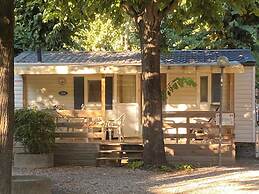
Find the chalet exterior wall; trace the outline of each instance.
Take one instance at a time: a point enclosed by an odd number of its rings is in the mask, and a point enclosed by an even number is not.
[[[140,53],[108,53],[62,52],[43,52],[43,62],[39,63],[36,60],[36,55],[32,52],[24,52],[15,58],[15,77],[14,82],[15,108],[31,105],[50,108],[54,105],[60,105],[67,109],[79,109],[82,101],[87,108],[100,108],[100,105],[93,105],[89,100],[92,93],[88,91],[89,80],[101,80],[101,110],[106,120],[118,118],[121,114],[126,113],[125,127],[125,137],[141,137],[142,130],[141,119],[142,100],[141,83],[141,57]],[[191,78],[197,83],[196,87],[185,87],[177,90],[163,102],[163,107],[165,111],[214,111],[219,109],[219,88],[212,84],[220,86],[220,82],[219,77],[220,69],[217,63],[218,56],[224,56],[228,57],[231,64],[224,69],[223,100],[223,111],[235,112],[235,120],[234,132],[234,139],[237,158],[255,157],[255,128],[256,124],[255,111],[255,60],[250,50],[244,49],[226,49],[224,50],[215,50],[173,51],[172,55],[170,54],[161,57],[161,73],[167,76],[162,79],[167,80],[161,84],[164,86],[177,77],[186,77]],[[112,87],[105,88],[106,84],[106,77],[113,77]],[[136,83],[135,90],[131,87],[132,79],[129,79],[128,75],[134,75]],[[83,77],[84,83],[79,87],[74,77]],[[125,92],[120,86],[124,84],[132,89]],[[102,91],[114,91],[110,94],[113,98],[106,98],[106,93]],[[105,101],[109,101],[109,105],[112,104],[112,108],[106,109]],[[207,88],[207,100],[203,98],[205,89],[201,87]],[[134,101],[127,100],[135,95]],[[177,118],[177,122],[185,118]],[[125,80],[121,79],[125,74]],[[206,83],[204,87],[204,76]],[[77,95],[79,90],[81,95]],[[120,94],[124,94],[123,98]],[[74,102],[78,102],[76,106]]]
[[[24,93],[23,88],[24,82],[23,84],[23,79],[22,75],[15,75],[14,78],[14,100],[15,108],[21,108],[23,107],[24,99]]]
[[[255,142],[255,92],[254,88],[255,78],[255,67],[247,66],[244,73],[232,74],[225,74],[224,79],[224,83],[223,102],[225,111],[235,111],[235,142]],[[78,75],[15,75],[15,107],[20,109],[24,105],[42,104],[51,106],[54,104],[64,105],[66,109],[74,109],[73,81],[73,77]],[[205,107],[199,103],[199,72],[186,74],[168,73],[167,76],[167,83],[177,77],[190,77],[197,83],[197,87],[189,87],[181,88],[168,98],[165,106],[167,110],[177,110],[181,111],[192,110],[210,110],[210,107]],[[124,111],[126,106],[129,112],[134,113],[134,117],[138,117],[140,114],[140,106],[136,105],[141,103],[140,100],[140,75],[136,76],[137,84],[136,92],[138,93],[137,102],[133,104],[125,104],[117,103],[117,89],[116,82],[117,76],[114,74],[114,97],[113,101],[114,105],[114,110],[107,111],[108,118],[114,118]],[[68,94],[64,96],[57,94],[64,89]],[[65,78],[65,82],[63,85],[59,83],[59,80]],[[131,126],[134,122],[133,120],[129,120]],[[129,133],[134,136],[140,133]],[[140,119],[136,122],[140,125]],[[135,129],[137,126],[133,125]],[[26,85],[24,82],[26,79]]]
[[[74,105],[73,84],[73,76],[71,75],[26,75],[26,92],[27,100],[26,104],[29,105],[53,107],[54,104],[64,105],[68,109],[73,109]],[[61,96],[57,93],[60,91],[66,91],[68,94],[64,96]],[[63,79],[65,80],[64,84],[60,84],[58,80]]]
[[[245,68],[245,72],[241,74],[236,74],[235,76],[234,89],[234,102],[235,122],[235,142],[255,142],[255,124],[256,126],[255,119],[255,67],[253,66],[246,66]]]

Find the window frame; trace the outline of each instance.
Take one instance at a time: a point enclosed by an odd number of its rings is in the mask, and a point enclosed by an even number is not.
[[[205,110],[209,110],[211,103],[211,73],[202,73],[198,72],[197,75],[197,91],[196,89],[197,96],[197,100],[196,98],[197,106],[200,108],[198,109]],[[208,102],[201,102],[200,99],[200,77],[204,77],[202,76],[208,76]]]
[[[219,92],[221,92],[220,89],[221,85],[220,87],[221,83],[221,74],[219,73],[212,73],[211,76],[211,104],[215,105],[219,105],[220,103],[220,97],[219,95],[219,100],[218,101],[214,101],[213,96],[213,74],[217,74],[219,77]]]
[[[118,74],[117,76],[116,83],[117,81],[116,86],[116,92],[117,90],[116,95],[117,103],[122,104],[134,104],[138,103],[138,88],[137,84],[138,84],[137,74]],[[135,78],[135,101],[133,102],[120,102],[120,93],[119,89],[120,83],[120,77],[122,76],[134,76]]]
[[[102,81],[98,79],[88,79],[87,82],[87,103],[94,104],[98,104],[102,102]],[[89,101],[89,97],[90,91],[89,93],[90,87],[89,89],[90,82],[99,82],[100,84],[100,91],[99,89],[100,93],[100,97],[99,101]]]
[[[201,76],[199,77],[200,85],[199,89],[200,91],[200,95],[199,99],[200,103],[208,103],[209,101],[209,77],[207,76]],[[201,83],[202,79],[202,78],[206,78],[204,79],[208,82],[206,83],[207,85],[207,89],[206,94],[207,92],[206,96],[206,100],[203,100],[202,97],[202,90],[201,85],[202,87],[202,81]]]
[[[101,101],[99,102],[89,102],[88,95],[89,95],[88,90],[88,81],[91,80],[96,80],[101,81],[102,79],[101,75],[85,75],[84,77],[85,83],[84,81],[85,85],[85,104],[87,107],[87,104],[95,107],[96,106],[101,107],[102,102]],[[102,84],[101,86],[101,91],[102,89]],[[101,98],[102,100],[102,95]]]

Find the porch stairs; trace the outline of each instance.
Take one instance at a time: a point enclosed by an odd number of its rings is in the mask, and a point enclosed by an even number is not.
[[[99,151],[97,159],[96,157],[96,162],[97,166],[105,165],[120,166],[126,164],[131,161],[138,160],[142,160],[143,156],[143,146],[142,144],[132,143],[102,143],[104,144],[100,144],[100,148]]]

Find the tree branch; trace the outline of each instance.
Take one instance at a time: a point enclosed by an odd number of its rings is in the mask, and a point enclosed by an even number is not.
[[[144,13],[144,11],[139,13],[133,6],[130,2],[126,0],[122,0],[121,3],[121,8],[130,16],[134,19],[135,23],[136,26],[138,30],[140,30],[142,23],[142,16]],[[145,2],[140,3],[143,5],[144,3]]]
[[[167,15],[167,13],[173,10],[175,10],[178,5],[178,3],[181,1],[177,0],[173,0],[171,1],[170,1],[166,7],[161,11],[161,13],[163,16],[163,17]]]
[[[124,11],[131,16],[131,17],[136,18],[138,15],[137,11],[134,9],[133,5],[128,2],[129,1],[123,0],[121,2],[121,6]]]

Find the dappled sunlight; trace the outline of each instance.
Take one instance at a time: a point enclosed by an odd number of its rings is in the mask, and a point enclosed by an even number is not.
[[[160,119],[161,117],[157,115],[156,116],[152,116],[146,115],[148,116],[143,116],[143,124],[145,127],[149,127],[151,124],[152,126],[155,125],[156,122],[160,121]],[[155,129],[156,131],[160,129]]]
[[[167,174],[163,176],[155,177],[150,177],[153,184],[148,190],[149,192],[154,193],[201,193],[225,193],[257,193],[259,189],[258,182],[259,184],[259,170],[255,170],[245,171],[241,168],[221,168],[219,169],[215,168],[211,168],[209,171],[200,169],[201,171],[183,175]]]
[[[247,112],[244,114],[244,118],[251,118],[252,116],[252,112]]]
[[[15,74],[88,74],[95,74],[102,73],[100,74],[121,73],[140,73],[142,68],[138,65],[132,64],[127,65],[123,65],[101,64],[93,64],[89,65],[83,64],[60,65],[44,64],[46,65],[37,64],[33,65],[33,63],[30,67],[29,65],[24,66],[20,65],[15,66]]]
[[[57,66],[55,67],[57,74],[67,74],[68,72],[68,66]]]
[[[116,111],[116,115],[118,118],[121,114],[126,113],[125,122],[124,127],[123,125],[124,134],[127,134],[127,136],[140,136],[140,118],[139,105],[136,103],[118,103],[114,105]]]
[[[142,79],[145,80],[153,79],[154,77],[158,76],[158,73],[154,72],[143,72],[142,75]]]
[[[197,109],[197,105],[195,104],[167,104],[164,106],[164,110],[162,111],[182,111],[193,110]]]

